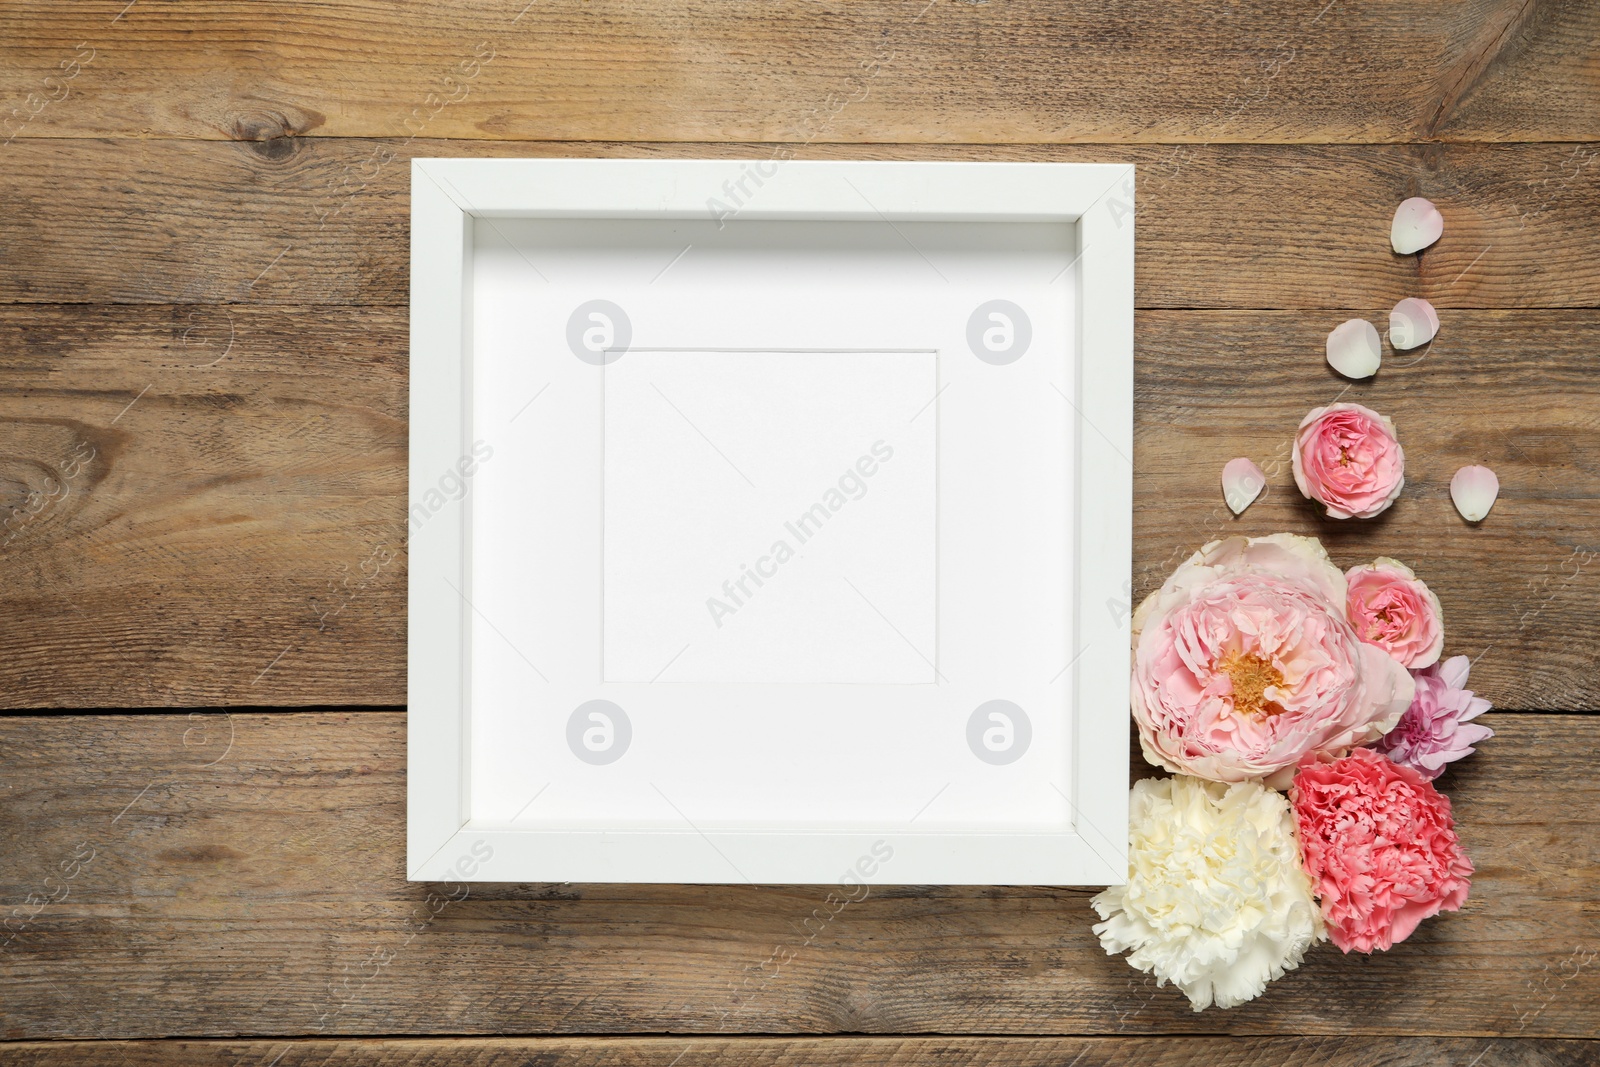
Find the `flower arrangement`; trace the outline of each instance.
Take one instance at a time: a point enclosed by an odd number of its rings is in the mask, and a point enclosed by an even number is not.
[[[1196,1011],[1250,1001],[1324,939],[1346,952],[1385,951],[1412,934],[1421,921],[1464,904],[1473,870],[1456,834],[1449,802],[1434,780],[1493,733],[1473,720],[1491,706],[1466,688],[1470,664],[1463,655],[1441,661],[1445,640],[1441,602],[1411,567],[1387,556],[1341,573],[1316,538],[1280,533],[1210,541],[1177,568],[1133,614],[1130,702],[1144,757],[1175,776],[1138,782],[1131,792],[1128,881],[1094,897],[1095,931],[1106,951],[1182,990]],[[1392,420],[1360,404],[1336,403],[1310,411],[1296,431],[1291,458],[1296,487],[1334,519],[1371,518],[1388,509],[1403,491],[1405,458]],[[1379,361],[1371,325],[1352,319],[1328,337],[1329,363],[1351,377],[1371,376]],[[1392,238],[1396,252],[1417,250],[1438,237],[1443,222],[1431,203],[1413,199],[1396,213]],[[1492,471],[1471,466],[1458,472],[1451,493],[1465,521],[1484,519],[1499,488]],[[1255,463],[1241,457],[1223,468],[1224,497],[1236,515],[1252,503],[1266,481]],[[1430,341],[1439,324],[1430,304],[1405,309],[1397,349]]]

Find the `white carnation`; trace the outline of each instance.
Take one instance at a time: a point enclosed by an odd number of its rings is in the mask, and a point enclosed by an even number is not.
[[[1147,779],[1134,784],[1130,802],[1129,883],[1102,891],[1091,903],[1103,921],[1093,927],[1109,955],[1132,950],[1127,961],[1137,969],[1155,974],[1162,985],[1170,980],[1186,994],[1196,1012],[1215,1004],[1228,1009],[1261,995],[1269,981],[1298,966],[1309,946],[1325,938],[1322,919],[1300,860],[1291,811],[1285,797],[1255,781],[1225,784],[1182,775],[1167,779]]]

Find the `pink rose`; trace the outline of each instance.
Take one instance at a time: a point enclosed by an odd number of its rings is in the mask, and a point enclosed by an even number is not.
[[[1469,721],[1491,708],[1490,702],[1465,689],[1470,667],[1466,656],[1457,656],[1426,669],[1412,672],[1417,686],[1413,701],[1396,726],[1372,747],[1398,764],[1410,767],[1429,780],[1436,779],[1446,768],[1447,764],[1474,752],[1473,745],[1494,735],[1490,729]]]
[[[1282,785],[1307,753],[1335,753],[1375,740],[1391,729],[1411,701],[1415,682],[1399,663],[1377,647],[1361,641],[1346,619],[1346,581],[1316,539],[1287,534],[1258,538],[1235,537],[1207,544],[1143,602],[1135,614],[1132,706],[1145,758],[1168,770],[1228,783],[1260,778]]]
[[[1404,456],[1391,420],[1359,404],[1339,403],[1311,410],[1299,426],[1292,455],[1293,476],[1302,494],[1325,505],[1329,518],[1370,518],[1387,509],[1399,495],[1404,485]]]
[[[1329,938],[1345,952],[1385,950],[1408,937],[1422,920],[1445,910],[1458,910],[1467,897],[1473,868],[1454,833],[1450,802],[1414,769],[1394,763],[1369,749],[1359,749],[1335,761],[1309,755],[1300,765],[1290,793],[1305,868],[1320,903]]]
[[[1437,662],[1443,647],[1442,609],[1437,598],[1409,567],[1389,557],[1380,557],[1373,564],[1353,567],[1345,575],[1348,585],[1347,614],[1360,639],[1382,648],[1408,669],[1421,669]]]

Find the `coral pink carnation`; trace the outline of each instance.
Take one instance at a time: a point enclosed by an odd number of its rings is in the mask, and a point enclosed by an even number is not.
[[[1360,639],[1382,648],[1408,669],[1421,669],[1436,663],[1442,651],[1444,640],[1441,606],[1436,596],[1406,565],[1387,557],[1380,557],[1373,564],[1354,567],[1346,572],[1348,587],[1347,612],[1350,621]]]
[[[1458,656],[1423,670],[1413,672],[1416,690],[1412,703],[1394,729],[1373,745],[1374,749],[1395,762],[1415,769],[1425,778],[1432,780],[1442,774],[1447,764],[1473,753],[1473,745],[1494,735],[1490,729],[1469,721],[1491,708],[1490,702],[1465,689],[1470,667],[1467,657]]]
[[[1346,581],[1315,539],[1286,534],[1260,538],[1232,538],[1207,544],[1141,604],[1133,619],[1135,647],[1131,700],[1145,758],[1169,770],[1227,783],[1261,778],[1283,786],[1306,753],[1336,753],[1376,740],[1392,728],[1413,698],[1414,681],[1401,665],[1381,649],[1361,641],[1346,619]]]
[[[1359,404],[1337,403],[1309,411],[1298,429],[1292,454],[1293,476],[1302,494],[1325,505],[1329,518],[1370,518],[1387,509],[1399,495],[1404,485],[1404,456],[1391,420]]]
[[[1407,938],[1424,918],[1459,909],[1467,898],[1472,867],[1454,833],[1450,802],[1414,769],[1399,765],[1369,749],[1357,749],[1347,756],[1331,760],[1311,755],[1301,762],[1290,793],[1304,863],[1320,905],[1330,939],[1345,952],[1383,950]]]

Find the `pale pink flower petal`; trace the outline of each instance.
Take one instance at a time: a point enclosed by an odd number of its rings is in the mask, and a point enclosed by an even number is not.
[[[1470,667],[1470,661],[1464,656],[1456,656],[1439,664],[1439,676],[1450,689],[1464,689],[1468,678]]]
[[[1453,477],[1450,486],[1451,497],[1459,513],[1469,522],[1477,522],[1486,517],[1497,499],[1499,484],[1496,474],[1487,467],[1474,465],[1460,468]]]
[[[1436,310],[1428,301],[1417,298],[1404,298],[1391,310],[1389,335],[1391,344],[1396,350],[1409,350],[1425,344],[1434,338],[1439,328],[1439,320]]]
[[[1372,324],[1362,319],[1351,319],[1343,323],[1330,332],[1326,341],[1326,360],[1340,374],[1353,379],[1369,378],[1376,373],[1381,362],[1381,344],[1378,332]]]
[[[1242,513],[1259,496],[1265,485],[1265,475],[1251,459],[1240,457],[1230,461],[1223,467],[1222,484],[1226,503],[1235,515]]]
[[[1443,218],[1437,208],[1425,198],[1413,197],[1402,202],[1396,210],[1391,227],[1391,241],[1394,252],[1401,254],[1414,253],[1434,243],[1443,233]]]

